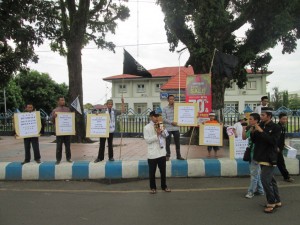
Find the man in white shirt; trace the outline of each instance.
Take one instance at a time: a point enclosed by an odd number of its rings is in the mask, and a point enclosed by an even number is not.
[[[244,114],[240,114],[239,117],[239,121],[233,125],[233,129],[235,136],[235,138],[242,137],[243,129],[244,126],[247,126],[247,122],[246,124],[247,118],[245,118]]]
[[[167,187],[166,182],[166,143],[165,139],[168,134],[168,132],[160,127],[158,117],[159,119],[159,113],[154,110],[150,112],[150,122],[144,128],[143,135],[144,133],[144,138],[148,146],[148,156],[147,154],[149,170],[150,190],[150,194],[156,194],[156,190],[155,173],[158,166],[161,176],[161,187],[163,191],[168,192],[172,191]]]
[[[258,113],[260,116],[261,112],[261,108],[264,107],[268,107],[268,105],[269,101],[268,96],[262,96],[261,99],[261,105],[257,106],[254,111],[254,113]]]

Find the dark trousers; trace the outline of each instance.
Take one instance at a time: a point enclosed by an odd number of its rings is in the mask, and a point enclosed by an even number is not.
[[[166,156],[169,157],[170,157],[171,152],[170,151],[171,137],[173,134],[174,141],[176,148],[176,152],[177,158],[180,158],[181,157],[180,148],[180,132],[178,131],[168,131],[169,135],[166,138],[166,152],[167,152]]]
[[[148,159],[149,173],[150,185],[150,189],[156,189],[155,172],[156,174],[157,165],[160,171],[161,177],[161,187],[163,190],[167,188],[166,181],[166,157],[159,157],[161,158],[152,159]]]
[[[71,159],[71,155],[70,142],[70,137],[72,136],[67,135],[65,136],[56,136],[56,159],[57,161],[61,161],[62,157],[62,146],[64,142],[65,147],[66,159],[69,160]]]
[[[33,137],[29,138],[24,138],[25,155],[25,160],[23,161],[30,162],[31,158],[31,152],[30,154],[31,145],[32,145],[34,156],[34,160],[40,160],[41,156],[40,157],[39,142],[38,137]]]
[[[289,179],[290,177],[288,170],[286,168],[285,162],[282,152],[280,152],[278,153],[277,166],[278,168],[284,178],[285,179]]]
[[[103,160],[104,160],[104,156],[105,148],[106,139],[108,140],[108,153],[109,159],[113,158],[113,137],[114,133],[109,133],[109,137],[108,138],[100,138],[100,142],[98,155],[98,159]]]
[[[274,204],[280,202],[281,202],[278,189],[277,183],[274,176],[275,171],[276,167],[270,166],[263,166],[262,164],[261,169],[261,179],[262,183],[266,196],[268,204]]]

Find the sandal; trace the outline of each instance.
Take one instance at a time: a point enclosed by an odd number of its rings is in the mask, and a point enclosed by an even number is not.
[[[163,189],[164,192],[171,192],[171,189],[167,188]]]
[[[282,203],[280,202],[272,204],[267,204],[263,205],[263,207],[268,208],[278,208],[282,207]]]
[[[156,189],[151,189],[149,193],[152,194],[156,194]]]
[[[273,213],[275,211],[276,207],[275,205],[268,205],[264,210],[265,213]]]

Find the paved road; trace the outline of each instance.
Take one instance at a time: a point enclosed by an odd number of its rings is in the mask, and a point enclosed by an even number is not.
[[[257,196],[252,199],[245,199],[246,188],[249,183],[249,178],[186,178],[168,179],[168,184],[172,189],[172,193],[164,193],[160,191],[155,195],[148,194],[148,180],[96,181],[75,181],[35,182],[31,181],[23,182],[0,182],[0,225],[83,225],[87,224],[92,225],[96,224],[111,225],[152,225],[156,224],[173,225],[249,225],[257,224],[262,225],[299,225],[300,191],[300,177],[296,177],[296,182],[291,184],[281,181],[281,177],[278,177],[282,199],[284,206],[271,215],[263,213],[263,205],[265,201],[265,196]]]

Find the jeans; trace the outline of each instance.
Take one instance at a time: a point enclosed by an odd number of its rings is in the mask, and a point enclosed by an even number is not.
[[[71,159],[71,155],[70,142],[70,136],[68,135],[64,136],[56,136],[56,160],[60,162],[62,158],[62,146],[64,142],[65,147],[66,159],[69,160]]]
[[[169,135],[166,138],[166,152],[167,152],[166,156],[169,157],[170,157],[171,152],[170,151],[171,137],[173,134],[174,140],[174,141],[176,148],[176,152],[177,158],[180,158],[181,157],[180,148],[180,132],[178,131],[168,131]]]
[[[38,137],[33,137],[29,138],[24,138],[25,157],[25,160],[23,161],[30,162],[31,158],[31,152],[30,154],[31,145],[32,145],[34,156],[34,160],[40,160],[41,156],[40,157],[39,142]]]
[[[155,176],[157,165],[160,171],[161,177],[161,187],[163,190],[167,188],[166,181],[166,156],[154,159],[148,159],[149,172],[150,188],[151,189],[156,189],[156,185]]]
[[[108,153],[109,159],[112,159],[113,157],[113,137],[114,133],[109,133],[109,137],[108,138],[100,138],[100,142],[98,156],[97,158],[101,160],[104,160],[104,156],[105,148],[106,139],[108,140]]]
[[[253,159],[249,165],[250,175],[250,184],[248,189],[248,193],[249,192],[253,193],[258,192],[262,194],[264,193],[264,190],[262,184],[260,175],[261,171],[260,165],[255,161]]]
[[[278,190],[277,183],[274,176],[275,171],[276,167],[272,166],[267,166],[261,165],[261,178],[262,184],[264,188],[268,204],[274,204],[280,202],[281,202]]]

